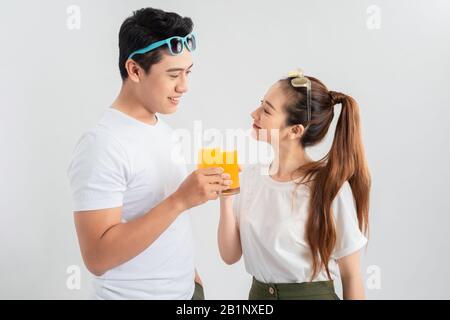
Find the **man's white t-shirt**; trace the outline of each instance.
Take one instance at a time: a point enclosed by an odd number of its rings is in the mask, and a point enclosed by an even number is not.
[[[75,211],[85,211],[118,207],[122,207],[122,222],[130,221],[146,213],[174,192],[187,175],[185,165],[173,159],[172,129],[158,117],[156,125],[149,125],[135,119],[116,109],[109,108],[95,127],[83,134],[76,146],[68,171]],[[194,281],[195,273],[193,237],[189,217],[185,211],[144,251],[132,259],[108,271],[101,276],[94,278],[95,299],[191,299],[195,288]]]
[[[235,197],[233,204],[234,212],[239,226],[242,249],[246,270],[258,280],[265,283],[300,283],[310,281],[312,274],[312,259],[309,246],[305,238],[305,226],[308,215],[309,199],[309,192],[305,185],[296,186],[295,182],[280,182],[273,180],[268,174],[270,165],[253,165],[244,168],[240,176],[241,186],[241,193]],[[337,260],[362,248],[368,241],[359,229],[354,200],[349,182],[345,181],[332,203],[332,208],[334,216],[337,236],[335,249],[329,262],[329,270],[333,280],[339,277],[339,271]],[[312,281],[325,281],[329,280],[324,269]]]

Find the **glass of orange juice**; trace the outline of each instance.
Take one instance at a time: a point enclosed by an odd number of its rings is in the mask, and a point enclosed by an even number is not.
[[[219,148],[201,148],[198,153],[198,168],[221,167],[224,169],[224,173],[229,173],[232,183],[229,189],[222,191],[222,194],[227,195],[231,195],[236,194],[240,192],[239,169],[237,150],[229,151],[223,151]]]

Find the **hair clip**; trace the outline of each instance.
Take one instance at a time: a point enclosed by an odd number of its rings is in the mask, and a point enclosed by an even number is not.
[[[292,86],[296,88],[301,87],[305,87],[307,90],[307,107],[308,123],[307,127],[309,126],[311,119],[311,82],[304,74],[302,69],[297,69],[292,71],[291,70],[288,74],[289,79],[290,77],[290,82]]]
[[[298,69],[291,71],[288,73],[288,77],[291,78],[291,84],[295,87],[310,87],[310,80],[306,77],[305,77],[302,69]]]

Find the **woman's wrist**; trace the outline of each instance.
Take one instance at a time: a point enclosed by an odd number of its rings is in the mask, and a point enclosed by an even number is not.
[[[220,194],[220,201],[225,203],[232,202],[233,196],[233,195]]]

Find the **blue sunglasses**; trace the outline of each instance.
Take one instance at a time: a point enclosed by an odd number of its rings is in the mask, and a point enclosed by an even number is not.
[[[171,55],[180,55],[183,51],[183,45],[191,52],[196,49],[196,38],[194,34],[190,33],[184,37],[176,36],[171,37],[151,44],[144,48],[137,50],[133,52],[129,55],[128,59],[132,59],[133,56],[137,54],[144,54],[162,46],[167,44],[169,51]]]

